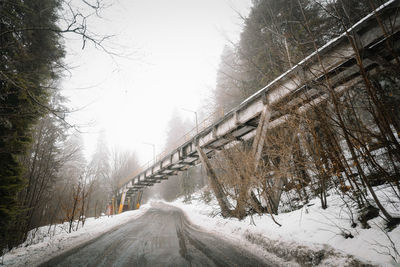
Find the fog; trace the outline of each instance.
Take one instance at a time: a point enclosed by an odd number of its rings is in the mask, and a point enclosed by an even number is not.
[[[71,124],[75,124],[82,133],[85,149],[85,154],[88,159],[93,152],[99,132],[104,130],[109,148],[116,148],[136,151],[140,162],[144,163],[152,159],[153,148],[143,143],[155,144],[156,153],[161,152],[164,146],[166,126],[173,110],[178,110],[183,118],[194,122],[194,114],[182,109],[196,110],[209,101],[209,97],[215,85],[216,73],[223,47],[231,41],[238,41],[243,21],[238,14],[246,16],[249,11],[251,0],[205,0],[201,1],[175,0],[148,0],[144,1],[120,0],[100,12],[101,18],[90,19],[88,26],[95,34],[113,36],[104,42],[105,47],[115,55],[111,55],[99,48],[95,48],[89,41],[82,51],[82,41],[78,39],[67,39],[66,44],[67,51],[66,64],[72,68],[62,80],[63,93],[69,100],[68,106],[76,111],[69,115],[68,120]]]

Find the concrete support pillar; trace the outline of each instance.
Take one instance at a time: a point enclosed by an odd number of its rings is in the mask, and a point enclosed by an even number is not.
[[[136,198],[136,204],[135,209],[139,209],[141,204],[142,194],[143,196],[143,191],[139,191]]]
[[[136,201],[138,192],[136,192],[133,196],[132,194],[131,201],[131,210],[135,210],[136,208]]]
[[[265,105],[260,117],[260,120],[257,128],[252,147],[252,152],[254,156],[255,164],[255,168],[258,168],[258,165],[261,159],[263,148],[264,148],[267,131],[270,120],[271,115],[271,111],[268,105]],[[269,202],[270,206],[269,208],[270,212],[278,213],[277,211],[283,189],[284,181],[282,178],[273,178],[273,186],[271,190],[272,191],[269,197]]]
[[[217,179],[217,175],[213,169],[211,164],[207,156],[200,146],[199,145],[195,147],[197,151],[200,159],[203,165],[206,170],[207,175],[209,178],[211,186],[214,192],[221,209],[222,216],[226,217],[230,215],[230,211],[228,202],[225,196],[222,191],[222,188],[220,184]]]
[[[254,156],[256,167],[255,165],[256,169],[261,158],[262,152],[264,146],[267,130],[271,115],[271,112],[268,106],[269,105],[265,105],[260,117],[259,123],[257,128],[252,147],[252,151]]]

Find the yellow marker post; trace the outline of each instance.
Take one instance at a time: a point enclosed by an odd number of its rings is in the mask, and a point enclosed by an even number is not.
[[[120,205],[119,207],[118,214],[119,214],[123,211],[123,207],[126,195],[126,191],[124,191],[121,197]]]

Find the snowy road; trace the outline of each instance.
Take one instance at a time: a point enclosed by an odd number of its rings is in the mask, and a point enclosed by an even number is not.
[[[236,246],[232,243],[204,231],[193,225],[186,219],[181,209],[157,202],[145,214],[113,231],[107,233],[83,245],[54,258],[41,266],[276,266],[276,264],[251,253],[247,250]]]

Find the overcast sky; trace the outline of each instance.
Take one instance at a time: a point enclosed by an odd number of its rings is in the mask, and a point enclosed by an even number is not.
[[[102,20],[93,20],[89,26],[97,33],[114,36],[107,45],[122,56],[112,57],[89,45],[82,51],[80,40],[67,39],[66,45],[68,53],[66,63],[73,68],[62,84],[64,93],[70,100],[69,106],[73,108],[84,108],[70,115],[70,122],[82,125],[91,125],[81,129],[86,132],[83,136],[86,156],[90,156],[94,149],[99,131],[104,130],[110,148],[116,147],[137,152],[140,162],[144,163],[152,158],[152,148],[142,142],[155,143],[157,153],[161,152],[165,141],[166,127],[174,108],[179,109],[183,118],[194,120],[194,114],[180,109],[197,110],[211,94],[211,90],[215,87],[216,72],[223,47],[230,40],[238,40],[242,25],[242,21],[237,12],[247,16],[252,0],[119,0],[102,12]]]

